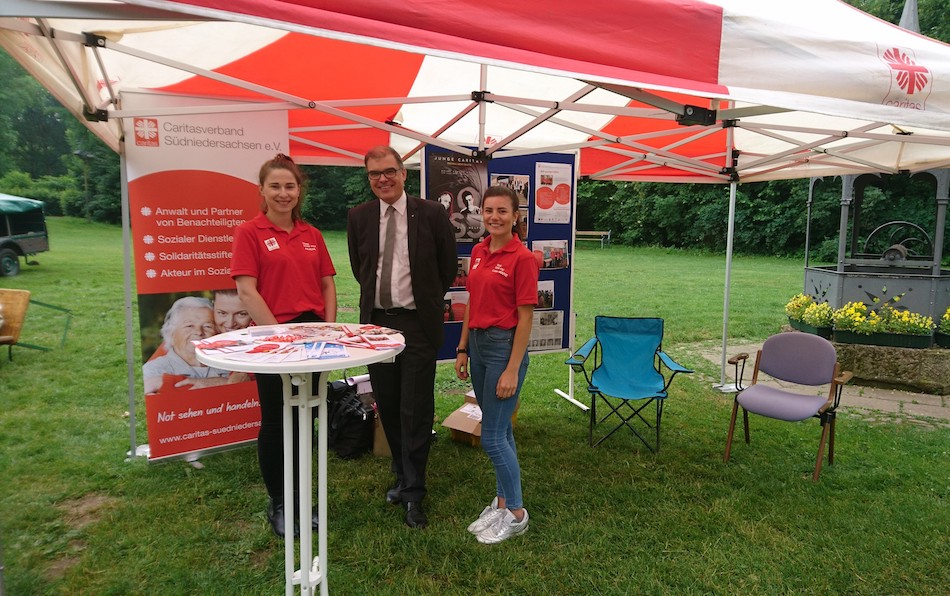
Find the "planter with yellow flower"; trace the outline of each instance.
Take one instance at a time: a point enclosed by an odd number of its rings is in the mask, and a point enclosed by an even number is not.
[[[934,324],[932,318],[908,311],[899,311],[886,304],[875,310],[869,310],[867,306],[860,302],[850,302],[833,313],[834,328],[833,339],[839,343],[875,345],[912,348],[929,348],[933,341]]]
[[[799,330],[817,335],[827,339],[831,339],[833,328],[833,310],[828,303],[811,303],[805,308],[800,325]]]
[[[937,345],[946,348],[950,348],[950,307],[947,308],[941,319],[934,335],[934,340]]]
[[[814,304],[812,297],[808,295],[800,293],[792,297],[785,306],[785,312],[791,327],[800,331],[808,331],[804,326],[803,318],[805,311],[810,305]]]

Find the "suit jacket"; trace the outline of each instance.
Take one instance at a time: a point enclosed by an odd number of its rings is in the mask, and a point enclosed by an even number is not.
[[[457,272],[457,252],[454,229],[439,203],[407,196],[408,247],[411,285],[418,314],[427,337],[437,350],[441,347],[443,340],[443,312],[444,296],[454,280]],[[376,270],[379,256],[380,200],[376,199],[351,208],[347,218],[347,236],[351,269],[360,286],[360,323],[371,323],[377,284]]]

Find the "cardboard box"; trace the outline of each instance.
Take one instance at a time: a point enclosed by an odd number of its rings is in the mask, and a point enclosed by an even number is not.
[[[375,420],[375,425],[373,447],[373,455],[381,457],[391,457],[391,451],[383,428],[377,413]]]
[[[373,450],[373,455],[381,457],[391,457],[391,450],[389,446],[385,431],[378,416],[378,410],[375,420]],[[435,438],[435,431],[433,428],[433,441]]]
[[[472,390],[465,397],[465,401],[462,406],[452,413],[443,421],[442,425],[450,430],[452,440],[476,447],[480,446],[481,429],[481,412]],[[520,402],[512,416],[512,423],[516,423],[517,411],[520,406]]]

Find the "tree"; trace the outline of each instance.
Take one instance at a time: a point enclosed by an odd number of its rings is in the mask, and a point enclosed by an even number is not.
[[[6,52],[0,52],[0,76],[4,82],[0,92],[0,167],[0,174],[12,168],[28,173],[34,178],[66,174],[66,168],[60,156],[70,152],[65,134],[67,122],[73,120],[72,116],[30,75],[23,70]]]
[[[15,162],[15,153],[18,135],[14,125],[19,108],[24,102],[22,95],[22,90],[18,85],[12,84],[23,72],[19,65],[4,51],[0,51],[0,80],[12,82],[0,86],[0,177],[13,169],[18,169]]]
[[[77,181],[76,191],[63,197],[62,213],[107,223],[121,223],[121,178],[119,157],[111,149],[90,131],[74,119],[69,125],[67,136],[72,151],[64,158],[71,176]]]

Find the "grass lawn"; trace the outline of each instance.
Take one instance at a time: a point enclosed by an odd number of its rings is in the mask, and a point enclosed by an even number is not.
[[[382,494],[390,482],[389,461],[371,456],[348,462],[331,457],[329,468],[329,586],[338,594],[587,594],[778,593],[945,594],[949,584],[950,429],[922,427],[899,420],[873,424],[846,414],[839,418],[835,466],[825,466],[819,484],[810,482],[819,430],[815,420],[796,425],[754,418],[752,446],[739,442],[728,465],[721,462],[731,400],[709,387],[720,371],[697,356],[691,345],[721,342],[724,256],[616,246],[602,250],[591,244],[574,255],[578,344],[591,336],[594,314],[665,317],[667,353],[698,372],[675,380],[665,411],[660,455],[646,453],[631,434],[618,434],[594,450],[586,445],[586,414],[553,393],[569,384],[564,352],[532,357],[516,428],[530,531],[496,547],[478,544],[464,529],[492,497],[495,478],[483,452],[451,441],[440,425],[429,464],[428,530],[416,532],[403,526],[401,509],[385,504]],[[203,457],[203,470],[180,461],[150,465],[141,457],[128,460],[129,430],[121,229],[68,218],[49,218],[52,251],[36,257],[42,264],[0,281],[0,287],[28,288],[38,300],[72,309],[74,316],[65,346],[46,352],[14,348],[14,362],[0,361],[0,545],[8,594],[271,594],[283,591],[283,545],[271,532],[263,514],[266,501],[253,447]],[[729,338],[761,340],[780,329],[785,301],[802,288],[802,262],[782,259],[735,258]],[[355,321],[358,289],[349,272],[343,232],[326,234],[337,269],[342,321]],[[33,308],[22,341],[57,346],[64,319],[52,310]],[[441,419],[460,405],[465,386],[442,364],[437,377],[437,413]],[[144,404],[138,394],[136,437],[145,443]],[[588,401],[578,381],[578,398]]]

